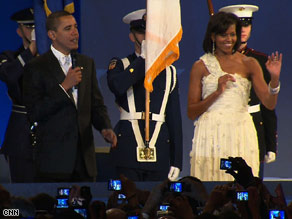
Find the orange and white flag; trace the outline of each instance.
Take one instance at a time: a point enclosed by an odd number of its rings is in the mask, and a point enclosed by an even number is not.
[[[145,72],[146,72],[144,84],[145,89],[151,92],[153,91],[152,83],[162,70],[171,65],[175,61],[179,58],[179,48],[178,44],[182,36],[181,17],[180,0],[147,0],[147,7],[146,30],[146,49]]]

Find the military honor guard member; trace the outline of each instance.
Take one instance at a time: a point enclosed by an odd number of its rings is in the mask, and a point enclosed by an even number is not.
[[[264,162],[269,163],[275,161],[276,157],[277,149],[277,118],[275,110],[270,110],[265,107],[259,100],[255,93],[254,89],[252,87],[250,96],[249,111],[253,118],[254,123],[257,131],[260,153],[260,171],[259,175],[262,179],[263,175]],[[265,81],[268,83],[270,82],[270,75],[265,65],[269,57],[265,54],[248,47],[247,43],[251,35],[252,24],[253,16],[253,12],[259,11],[259,7],[254,5],[229,5],[218,10],[235,14],[240,19],[242,24],[241,41],[241,46],[239,47],[239,51],[247,56],[254,57],[259,63],[263,71]]]
[[[27,110],[23,103],[22,80],[25,65],[37,55],[34,27],[34,16],[32,7],[15,12],[11,17],[12,20],[18,23],[18,26],[16,32],[22,39],[22,45],[17,51],[5,51],[0,54],[0,80],[4,82],[8,89],[8,94],[12,102],[12,109],[8,123],[3,143],[0,151],[5,155],[9,164],[11,182],[16,183],[33,182],[34,178],[32,148],[30,134],[30,124],[27,115]]]
[[[120,119],[115,127],[115,131],[118,138],[118,143],[117,148],[111,150],[116,167],[117,175],[123,174],[132,180],[139,181],[160,181],[166,179],[175,180],[178,176],[182,168],[182,125],[178,86],[178,82],[176,76],[176,68],[173,66],[169,66],[161,72],[153,82],[153,91],[150,95],[150,126],[149,131],[150,135],[149,148],[151,148],[150,159],[144,157],[147,152],[143,153],[141,149],[145,148],[144,135],[145,137],[145,90],[144,86],[145,70],[145,51],[144,46],[146,23],[146,9],[141,9],[128,14],[123,18],[123,22],[130,25],[130,30],[129,37],[134,46],[135,52],[122,59],[116,57],[111,60],[108,67],[107,76],[108,86],[115,96],[115,100],[120,110]]]

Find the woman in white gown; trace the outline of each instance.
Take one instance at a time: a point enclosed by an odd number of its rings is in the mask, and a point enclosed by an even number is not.
[[[230,181],[234,178],[220,169],[220,158],[237,157],[242,157],[252,169],[255,176],[258,176],[259,166],[259,152],[256,131],[251,117],[248,111],[248,102],[251,84],[252,82],[257,95],[263,104],[269,109],[275,108],[280,87],[279,79],[283,54],[273,53],[269,58],[266,66],[271,75],[271,81],[269,85],[265,83],[260,65],[254,58],[246,56],[236,51],[240,44],[241,28],[240,23],[236,16],[229,13],[219,12],[211,17],[208,26],[203,44],[204,51],[207,53],[194,63],[190,74],[190,78],[188,98],[188,117],[193,120],[198,119],[194,122],[195,128],[192,147],[190,154],[191,171],[190,175],[194,176],[203,181]]]

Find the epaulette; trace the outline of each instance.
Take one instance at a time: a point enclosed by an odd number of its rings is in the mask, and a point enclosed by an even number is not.
[[[257,51],[251,48],[247,48],[244,54],[252,53],[256,55],[261,56],[267,57],[267,54]]]

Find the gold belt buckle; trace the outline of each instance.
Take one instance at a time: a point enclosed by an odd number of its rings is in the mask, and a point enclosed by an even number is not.
[[[137,151],[138,159],[139,162],[156,162],[156,148],[154,147],[155,148],[145,147],[138,147]]]

